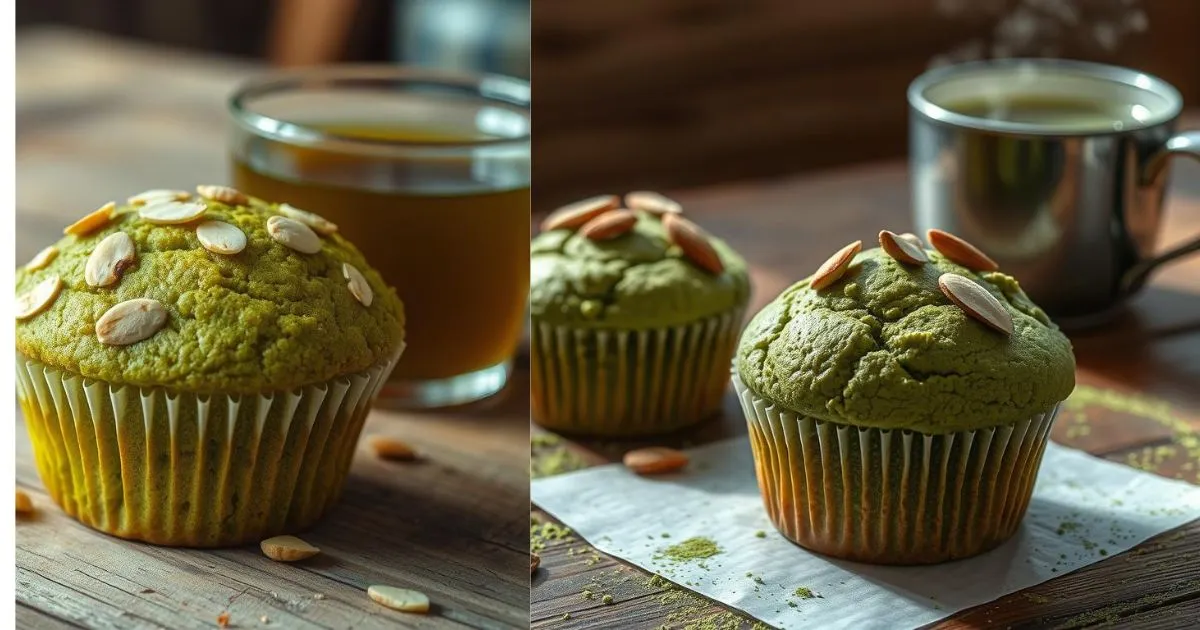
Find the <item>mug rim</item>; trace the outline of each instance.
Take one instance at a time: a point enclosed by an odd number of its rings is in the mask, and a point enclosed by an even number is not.
[[[1183,98],[1174,86],[1159,77],[1131,68],[1093,62],[1050,58],[1010,58],[968,61],[926,70],[909,83],[907,98],[911,110],[929,121],[950,126],[1003,134],[1062,137],[1118,135],[1147,129],[1170,123],[1179,117],[1183,108]],[[1054,129],[1041,125],[982,118],[952,111],[937,105],[925,97],[925,91],[950,79],[989,69],[1004,69],[1028,65],[1070,71],[1082,76],[1113,81],[1160,96],[1168,101],[1166,113],[1144,121],[1128,124],[1121,129],[1071,130]]]
[[[323,149],[351,153],[396,153],[445,154],[481,149],[528,147],[531,136],[530,127],[519,135],[448,142],[425,142],[417,140],[385,140],[341,134],[318,129],[308,124],[255,111],[251,104],[257,98],[278,93],[316,88],[357,87],[376,86],[393,89],[399,86],[431,86],[462,91],[483,102],[503,103],[521,110],[528,120],[531,116],[531,90],[529,81],[501,74],[455,72],[425,67],[386,64],[339,64],[268,72],[243,82],[230,94],[226,102],[226,110],[235,127],[253,135],[297,146],[318,146]]]

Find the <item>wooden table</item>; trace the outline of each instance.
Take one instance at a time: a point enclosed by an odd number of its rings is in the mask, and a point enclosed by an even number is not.
[[[1135,464],[1163,475],[1200,482],[1200,255],[1161,270],[1122,319],[1107,327],[1072,336],[1078,363],[1077,404],[1062,413],[1051,436],[1055,441],[1116,461]],[[674,194],[694,219],[744,254],[751,264],[754,286],[752,313],[794,281],[807,275],[840,245],[859,239],[870,242],[879,229],[911,230],[906,165],[886,163],[789,179],[683,191]],[[1021,627],[1084,628],[1107,622],[1125,627],[1194,628],[1200,624],[1200,523],[1195,521],[1126,552],[1062,577],[963,612],[933,626],[938,628]],[[651,574],[593,550],[575,536],[546,541],[531,593],[532,626],[539,628],[707,628],[746,628],[753,622],[727,608],[681,590],[668,591],[646,585]],[[1164,247],[1200,233],[1200,164],[1178,159],[1161,242]],[[625,450],[648,442],[616,444],[565,442],[538,449],[534,465],[569,467],[616,461]],[[722,416],[694,430],[654,442],[678,447],[746,433],[740,408],[731,392],[726,398]],[[585,588],[614,596],[612,604],[580,597]],[[1097,400],[1097,392],[1117,392],[1115,400]],[[545,513],[534,510],[534,519],[553,522]]]
[[[480,408],[437,414],[373,412],[363,433],[396,436],[414,445],[424,456],[418,463],[384,463],[359,446],[341,504],[303,537],[323,550],[319,557],[297,564],[275,563],[254,547],[206,551],[167,548],[125,541],[94,532],[67,517],[48,498],[38,477],[23,422],[17,422],[17,486],[33,495],[38,515],[16,523],[17,626],[30,629],[87,628],[215,628],[220,614],[228,611],[233,628],[525,628],[528,617],[526,514],[528,503],[528,372],[519,371],[505,398]],[[156,187],[187,188],[226,181],[223,100],[232,85],[256,69],[245,65],[131,46],[68,32],[43,32],[18,38],[17,262],[21,263],[61,235],[62,226],[107,201]],[[364,592],[369,584],[390,584],[426,591],[435,605],[430,616],[404,615],[373,603]]]

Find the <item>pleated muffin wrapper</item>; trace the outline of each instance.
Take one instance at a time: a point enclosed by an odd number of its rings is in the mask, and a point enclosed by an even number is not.
[[[238,545],[304,529],[318,519],[339,498],[361,430],[373,400],[404,349],[402,344],[393,356],[364,371],[293,390],[253,395],[194,394],[155,387],[115,385],[82,377],[19,355],[17,359],[18,395],[33,445],[38,471],[52,498],[63,510],[89,527],[120,537],[173,546],[209,547]]]
[[[973,556],[1000,545],[1015,533],[1027,509],[1058,403],[1046,412],[1009,425],[942,434],[854,427],[818,420],[778,408],[749,390],[734,370],[733,383],[748,422],[759,487],[770,519],[783,535],[803,547],[834,557],[878,564],[928,564]]]
[[[661,434],[698,423],[720,408],[744,310],[740,308],[690,324],[643,330],[591,329],[554,325],[533,320],[531,342],[531,396],[534,420],[546,428],[571,434],[618,438]]]

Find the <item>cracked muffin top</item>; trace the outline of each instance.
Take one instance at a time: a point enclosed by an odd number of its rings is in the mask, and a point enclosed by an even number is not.
[[[823,274],[838,255],[812,277],[791,286],[754,317],[742,335],[734,363],[739,378],[755,394],[790,411],[818,419],[853,426],[944,433],[1010,424],[1047,411],[1070,394],[1074,386],[1074,359],[1070,343],[1040,308],[1031,302],[1013,278],[998,271],[968,267],[918,243],[914,261],[902,262],[879,247],[846,257],[837,278]],[[978,295],[961,296],[953,292],[965,279]],[[1008,326],[991,325],[989,321],[1012,319]]]
[[[337,233],[337,227],[320,217],[283,204],[266,203],[225,187],[201,186],[196,196],[184,191],[147,191],[120,207],[110,203],[65,229],[66,236],[17,271],[17,350],[27,357],[84,377],[119,385],[164,386],[180,391],[254,394],[291,389],[362,371],[393,356],[403,346],[403,304],[357,250]]]
[[[687,324],[743,307],[749,297],[749,278],[744,260],[721,241],[711,237],[677,213],[664,214],[640,209],[616,209],[615,196],[610,208],[594,213],[590,220],[558,224],[551,218],[531,244],[531,274],[530,311],[535,322],[584,328],[647,329]]]

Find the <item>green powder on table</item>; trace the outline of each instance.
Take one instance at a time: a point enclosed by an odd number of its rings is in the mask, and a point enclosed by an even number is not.
[[[614,599],[612,595],[607,594],[602,597],[602,602],[607,605],[611,605],[613,603]]]
[[[693,537],[675,545],[669,546],[660,550],[656,557],[665,558],[673,562],[688,562],[694,560],[700,560],[714,556],[722,552],[719,546],[711,539],[704,537]]]
[[[531,516],[530,537],[530,547],[531,551],[540,551],[544,549],[547,543],[554,541],[569,540],[573,531],[569,528],[552,522],[541,522]]]
[[[813,592],[810,588],[806,587],[798,587],[793,593],[793,595],[801,599],[810,599],[822,596]]]

